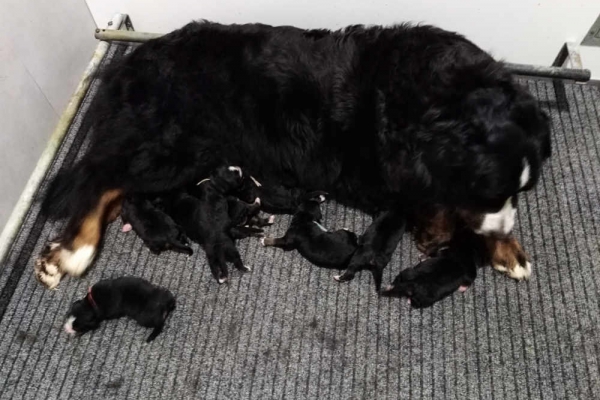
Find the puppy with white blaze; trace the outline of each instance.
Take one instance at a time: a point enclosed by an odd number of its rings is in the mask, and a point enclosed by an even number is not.
[[[358,248],[338,281],[349,281],[362,269],[381,271],[389,259],[389,248],[393,248],[415,212],[420,213],[438,207],[458,216],[473,230],[486,237],[493,265],[515,278],[529,276],[528,257],[510,233],[514,225],[518,194],[535,186],[544,162],[550,155],[549,120],[532,97],[498,61],[459,34],[428,26],[352,26],[338,31],[312,30],[256,24],[224,25],[202,21],[143,44],[108,68],[89,114],[94,133],[87,154],[52,180],[41,209],[51,219],[68,219],[63,233],[38,257],[35,276],[48,287],[55,287],[63,274],[78,274],[91,264],[107,223],[124,196],[180,190],[194,184],[221,164],[231,165],[262,183],[272,182],[291,192],[323,190],[333,199],[377,216],[366,240]],[[388,244],[385,249],[370,240]]]

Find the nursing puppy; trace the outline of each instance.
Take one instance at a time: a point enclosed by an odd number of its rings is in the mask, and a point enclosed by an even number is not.
[[[69,334],[80,334],[97,329],[102,321],[124,317],[129,317],[142,326],[155,328],[145,341],[150,343],[162,332],[167,317],[175,308],[176,301],[172,293],[166,289],[156,286],[145,280],[134,277],[122,277],[117,279],[103,280],[90,287],[85,298],[77,301],[71,307],[63,330]]]
[[[249,236],[246,227],[238,227],[229,215],[227,195],[239,187],[242,181],[242,170],[238,167],[218,167],[210,178],[202,181],[188,192],[176,192],[166,195],[163,200],[163,206],[168,214],[182,227],[189,238],[198,243],[204,248],[212,274],[219,283],[225,283],[228,278],[227,262],[233,263],[236,268],[242,271],[251,271],[243,263],[235,244],[234,239]],[[261,229],[257,234],[263,233]]]
[[[261,209],[267,213],[276,214],[293,214],[301,203],[306,191],[295,188],[286,188],[285,186],[271,182],[260,182],[250,175],[245,175],[242,185],[236,193],[237,197],[244,201],[249,202],[256,198],[260,198],[261,202]]]
[[[121,212],[122,219],[125,224],[122,230],[127,231],[127,223],[133,229],[151,251],[156,254],[166,250],[172,250],[190,255],[194,253],[188,245],[188,241],[180,227],[174,222],[172,218],[155,206],[148,198],[137,196],[128,196],[123,200]]]
[[[458,234],[457,239],[453,240],[452,246],[437,252],[434,257],[424,260],[414,267],[403,270],[395,279],[392,285],[387,287],[381,294],[387,297],[407,297],[412,308],[423,308],[428,307],[457,291],[464,292],[475,280],[477,273],[477,268],[485,263],[484,258],[484,244],[481,238],[471,233],[465,231]],[[471,247],[475,246],[475,252]]]
[[[320,267],[341,269],[345,267],[358,247],[358,239],[356,234],[345,229],[329,232],[319,223],[322,217],[320,205],[325,199],[323,192],[313,192],[311,197],[302,203],[294,215],[290,226],[284,236],[280,238],[264,238],[260,240],[264,246],[278,247],[288,251],[296,249],[305,258],[312,263]]]

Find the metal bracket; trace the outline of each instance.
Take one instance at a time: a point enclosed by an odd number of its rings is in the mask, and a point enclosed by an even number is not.
[[[579,70],[583,69],[583,65],[579,49],[579,46],[570,42],[566,42],[562,47],[555,59],[552,65],[554,67],[562,67]]]
[[[600,14],[586,35],[581,43],[582,46],[591,46],[600,47]]]

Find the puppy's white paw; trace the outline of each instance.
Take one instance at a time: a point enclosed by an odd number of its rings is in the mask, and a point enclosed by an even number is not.
[[[323,203],[326,199],[327,198],[323,195],[319,195],[319,197],[318,198],[320,203]]]
[[[468,288],[468,286],[462,285],[461,285],[458,290],[459,292],[464,293]]]
[[[275,215],[271,215],[270,217],[269,215],[268,222],[269,224],[273,224],[275,220]]]
[[[132,225],[129,223],[127,223],[122,226],[122,232],[128,232],[132,230]]]
[[[332,278],[336,281],[340,282],[341,275],[332,276],[334,277]]]
[[[265,246],[265,239],[263,236],[260,240],[261,245],[264,246]]]
[[[227,282],[227,278],[219,278],[218,281],[219,284],[223,284],[223,283]]]

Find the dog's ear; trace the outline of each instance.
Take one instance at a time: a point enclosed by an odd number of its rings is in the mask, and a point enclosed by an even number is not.
[[[319,203],[321,203],[325,201],[328,194],[327,192],[323,191],[312,191],[306,193],[302,196],[302,200],[305,201],[315,201]]]

